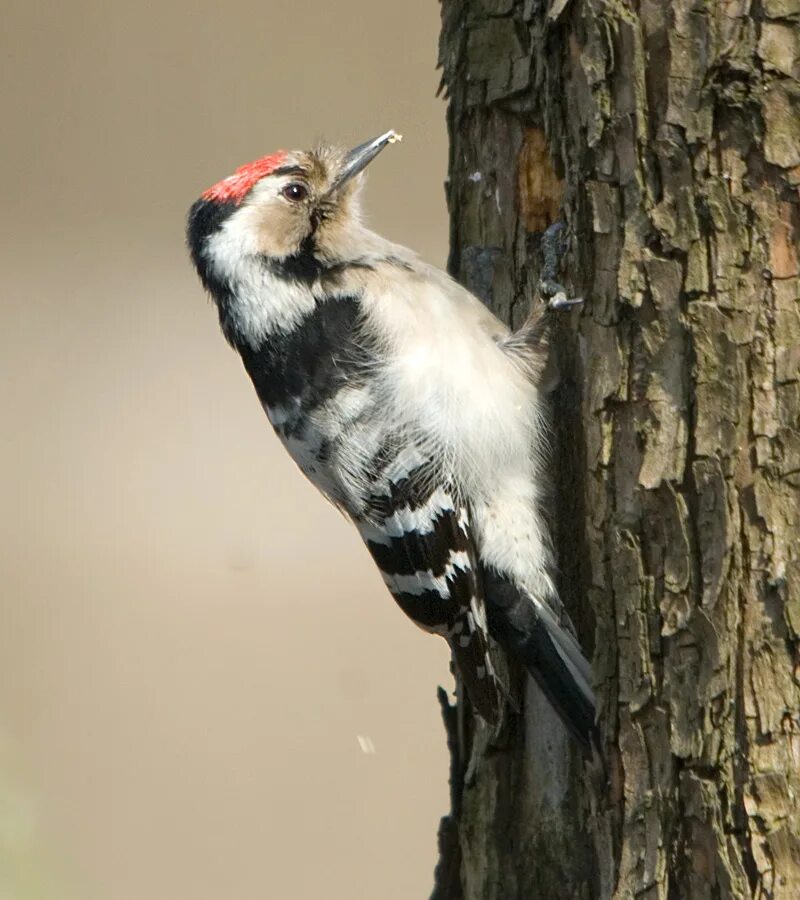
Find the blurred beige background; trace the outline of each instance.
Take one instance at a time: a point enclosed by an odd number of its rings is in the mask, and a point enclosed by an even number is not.
[[[0,586],[0,899],[5,900],[263,900],[267,898],[420,898],[431,890],[437,820],[447,807],[447,763],[434,686],[449,683],[445,645],[419,632],[395,607],[350,528],[304,481],[277,444],[236,357],[225,345],[183,249],[184,212],[200,191],[242,163],[282,146],[307,146],[322,135],[352,145],[393,126],[407,136],[371,169],[366,204],[376,227],[442,265],[446,253],[444,104],[435,98],[438,4],[433,0],[377,4],[366,0],[113,2],[12,0],[3,4],[0,55],[2,71],[2,309],[0,313]],[[376,753],[363,753],[357,736],[372,740]]]

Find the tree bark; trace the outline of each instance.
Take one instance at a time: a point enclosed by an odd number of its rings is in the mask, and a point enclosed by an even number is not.
[[[602,778],[586,768],[532,683],[523,685],[521,705],[489,749],[478,746],[481,733],[469,711],[446,709],[452,756],[452,810],[440,828],[441,856],[434,895],[439,900],[514,900],[518,898],[800,898],[800,282],[798,260],[800,157],[800,0],[443,0],[440,63],[449,100],[451,271],[509,324],[520,325],[537,294],[540,234],[558,217],[567,221],[570,238],[564,280],[585,306],[558,319],[552,341],[561,380],[553,395],[552,513],[562,592],[592,658],[605,751]]]

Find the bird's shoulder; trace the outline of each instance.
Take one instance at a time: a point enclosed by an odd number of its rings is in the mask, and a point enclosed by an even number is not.
[[[480,299],[440,268],[426,261],[408,247],[386,240],[373,232],[364,231],[358,241],[360,252],[351,260],[333,266],[337,283],[329,282],[334,291],[359,295],[366,315],[379,320],[380,327],[407,329],[417,333],[417,324],[433,337],[437,335],[437,325],[449,330],[469,332],[475,338],[500,340],[509,334],[509,329],[485,305]]]

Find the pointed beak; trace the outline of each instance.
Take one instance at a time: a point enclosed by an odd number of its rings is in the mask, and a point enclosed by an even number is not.
[[[389,144],[401,141],[403,137],[395,131],[391,130],[378,137],[359,145],[348,152],[341,170],[331,187],[329,193],[337,190],[358,174]]]

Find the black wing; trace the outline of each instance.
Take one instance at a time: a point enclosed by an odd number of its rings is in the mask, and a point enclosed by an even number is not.
[[[404,466],[403,460],[414,456],[407,452],[398,456],[385,466],[374,483],[368,503],[370,515],[356,524],[389,589],[404,612],[421,628],[446,637],[473,705],[486,721],[493,723],[499,719],[502,703],[502,694],[491,663],[483,595],[468,510],[451,485],[438,483],[429,461]]]

